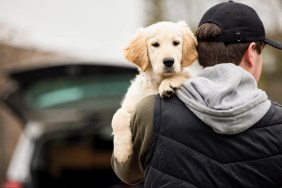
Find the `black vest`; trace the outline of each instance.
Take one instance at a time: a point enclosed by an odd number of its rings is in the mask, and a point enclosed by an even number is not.
[[[282,106],[272,103],[271,107],[267,114],[256,124],[246,131],[242,133],[234,135],[221,135],[216,133],[208,126],[201,121],[175,96],[170,99],[162,99],[158,96],[155,103],[153,133],[153,144],[145,163],[145,187],[158,188],[229,188],[269,188],[282,186]]]

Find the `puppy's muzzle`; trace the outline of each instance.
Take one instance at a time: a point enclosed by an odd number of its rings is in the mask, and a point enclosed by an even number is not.
[[[164,66],[169,68],[173,66],[174,62],[174,58],[170,57],[167,57],[163,59],[163,64],[166,65]]]

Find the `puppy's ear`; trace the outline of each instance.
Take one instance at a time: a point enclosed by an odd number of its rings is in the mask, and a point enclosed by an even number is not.
[[[198,57],[198,54],[196,49],[197,43],[197,42],[196,38],[191,30],[186,23],[187,22],[181,21],[177,23],[181,28],[183,34],[183,38],[182,55],[182,62],[181,62],[183,67],[187,67],[191,65]]]
[[[146,70],[149,64],[149,60],[147,52],[146,39],[145,34],[145,30],[146,29],[143,28],[139,29],[133,38],[124,50],[124,57],[130,62],[131,62],[139,67],[139,69],[143,72]]]

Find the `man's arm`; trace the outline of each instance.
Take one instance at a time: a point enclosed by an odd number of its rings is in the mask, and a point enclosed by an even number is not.
[[[135,112],[132,116],[130,124],[131,129],[132,133],[133,151],[133,155],[129,159],[129,160],[122,164],[118,163],[112,155],[112,167],[118,177],[124,182],[128,184],[136,184],[142,182],[144,178],[144,162],[150,147],[151,143],[152,136],[153,120],[154,106],[155,100],[155,96],[149,96],[139,102]]]

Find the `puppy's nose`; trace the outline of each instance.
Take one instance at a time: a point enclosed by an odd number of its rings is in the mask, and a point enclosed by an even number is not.
[[[170,57],[167,57],[163,59],[163,64],[167,67],[171,67],[174,63],[174,58]]]

